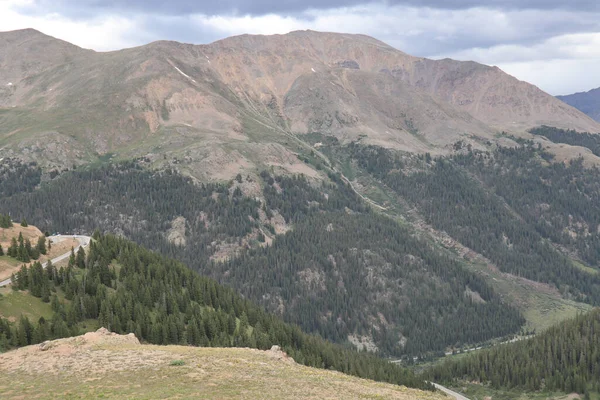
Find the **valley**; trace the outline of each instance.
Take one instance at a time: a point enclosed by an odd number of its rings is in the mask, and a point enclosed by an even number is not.
[[[0,32],[0,79],[12,84],[0,87],[0,215],[12,225],[0,229],[0,246],[12,256],[0,255],[0,353],[0,367],[13,381],[0,384],[0,396],[148,396],[154,390],[165,396],[223,398],[256,397],[274,398],[286,386],[290,398],[444,398],[431,381],[472,398],[593,398],[598,395],[596,334],[600,289],[600,122],[532,85],[492,67],[472,62],[414,57],[368,36],[305,31],[276,35],[240,35],[204,45],[163,41],[107,53],[86,50],[33,30]],[[47,365],[69,371],[64,392],[42,393],[51,378]],[[134,381],[131,370],[153,382],[145,389]],[[92,368],[94,378],[82,382],[77,369]],[[22,355],[29,363],[16,365]]]

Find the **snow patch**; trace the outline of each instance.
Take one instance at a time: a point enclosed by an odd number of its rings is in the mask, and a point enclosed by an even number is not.
[[[12,82],[8,82],[6,86],[11,86],[14,84]]]
[[[316,72],[314,68],[311,68],[312,72]]]
[[[186,74],[177,67],[174,64],[173,66],[180,74],[189,79],[193,82],[196,83],[196,81],[188,75]]]

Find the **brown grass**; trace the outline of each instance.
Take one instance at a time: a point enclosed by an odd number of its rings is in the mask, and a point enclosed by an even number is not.
[[[443,399],[444,395],[361,379],[335,372],[301,366],[277,352],[234,348],[199,348],[180,346],[140,345],[132,335],[124,336],[93,333],[74,338],[51,342],[43,352],[39,346],[30,346],[0,355],[0,399],[29,398],[116,398],[123,399],[164,398],[224,399],[239,398],[280,399]]]
[[[29,239],[34,246],[37,241],[38,237],[42,235],[42,233],[37,227],[33,226],[23,227],[16,222],[12,228],[0,228],[0,243],[3,247],[5,249],[9,247],[11,243],[12,237],[18,238],[19,234],[22,232],[24,239]]]
[[[29,239],[34,247],[39,237],[44,234],[35,226],[23,227],[16,223],[12,228],[0,228],[0,244],[6,252],[11,243],[13,237],[17,238],[21,232],[25,240]],[[76,239],[68,238],[60,242],[53,243],[50,252],[46,255],[40,256],[39,261],[43,263],[51,259],[66,253],[72,248],[78,247],[79,243]],[[12,258],[2,257],[0,260],[0,281],[8,278],[24,264]]]

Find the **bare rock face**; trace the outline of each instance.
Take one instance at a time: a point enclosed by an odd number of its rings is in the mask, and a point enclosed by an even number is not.
[[[284,362],[289,363],[295,363],[295,361],[290,357],[282,350],[280,346],[276,345],[273,345],[270,350],[267,351],[267,354],[271,357]]]
[[[186,226],[185,228],[186,220],[184,217],[181,216],[174,219],[171,224],[171,228],[167,234],[167,239],[172,243],[178,246],[186,246]]]
[[[359,70],[360,68],[359,64],[356,61],[352,60],[345,60],[337,63],[338,66],[342,68],[352,69]]]
[[[108,344],[115,345],[119,344],[140,345],[138,338],[132,333],[122,335],[112,332],[110,332],[107,328],[102,327],[95,332],[89,332],[80,337],[71,338],[75,340],[79,340],[82,345],[104,344]],[[67,339],[61,339],[64,340],[69,340]]]
[[[121,335],[114,333],[103,327],[94,332],[89,332],[80,336],[49,341],[45,341],[37,346],[37,350],[44,352],[50,351],[55,352],[68,352],[76,348],[86,348],[95,345],[119,345],[123,344],[128,345],[140,345],[140,343],[136,336],[132,333],[125,335]]]
[[[52,348],[53,346],[53,345],[52,341],[46,341],[40,344],[39,345],[39,350],[42,351],[46,351]]]

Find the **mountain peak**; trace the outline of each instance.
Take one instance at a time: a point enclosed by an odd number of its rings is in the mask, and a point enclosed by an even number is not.
[[[526,82],[521,82],[498,69],[473,62],[434,60],[411,56],[367,35],[311,31],[295,31],[281,35],[240,35],[205,45],[196,45],[165,41],[110,53],[93,53],[30,29],[0,35],[0,105],[15,113],[9,130],[29,131],[34,137],[49,126],[70,141],[75,140],[85,155],[89,141],[82,132],[96,140],[96,148],[103,148],[105,152],[118,151],[121,145],[132,145],[149,133],[156,134],[171,127],[186,126],[225,143],[235,138],[246,141],[252,133],[248,123],[259,123],[258,135],[268,128],[279,135],[317,132],[349,140],[364,136],[372,143],[414,152],[444,153],[449,146],[465,137],[479,137],[479,143],[493,142],[498,131],[518,133],[542,125],[586,131],[599,131],[597,122]],[[18,112],[21,107],[30,107],[35,111],[24,119]],[[16,146],[19,135],[11,135],[7,140]],[[33,113],[41,120],[39,124],[31,124]],[[58,110],[69,116],[55,120]]]
[[[33,35],[40,36],[49,36],[35,29],[31,28],[22,28],[24,29],[20,29],[8,31],[0,31],[0,36],[35,36]]]
[[[32,28],[26,28],[24,29],[0,32],[0,52],[5,51],[7,47],[33,42],[42,43],[45,45],[49,45],[60,46],[65,48],[85,50],[73,44],[58,38],[51,36]]]

